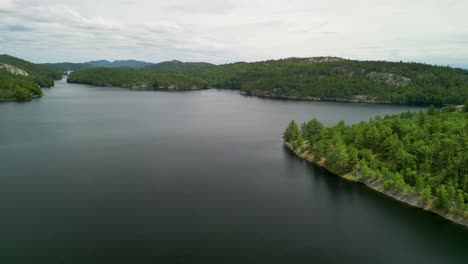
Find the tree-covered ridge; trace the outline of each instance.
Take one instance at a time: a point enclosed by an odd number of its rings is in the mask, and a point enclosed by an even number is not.
[[[87,69],[99,67],[88,63],[76,63],[66,62],[62,62],[60,63],[46,63],[40,64],[52,70],[57,71],[63,72],[72,71],[82,70]]]
[[[315,58],[292,58],[249,63],[243,62],[220,65],[176,63],[156,64],[139,71],[151,70],[158,72],[177,74],[177,76],[194,77],[205,82],[208,87],[232,89],[238,89],[246,94],[269,97],[278,97],[317,100],[333,100],[421,105],[427,105],[462,104],[468,97],[468,71],[464,70],[418,63],[389,62],[381,61],[363,61],[349,60],[332,57],[319,57]],[[94,82],[88,76],[80,78],[73,78],[77,82]]]
[[[73,83],[78,83],[101,86],[118,86],[139,89],[171,89],[178,90],[203,89],[207,87],[206,82],[198,77],[186,74],[174,72],[170,73],[166,73],[152,70],[113,68],[97,68],[73,72],[69,76],[67,81]]]
[[[162,71],[167,72],[179,72],[192,71],[204,69],[212,67],[216,67],[214,66],[216,65],[204,62],[184,62],[176,60],[171,60],[173,61],[167,61],[153,64],[145,67],[146,69],[150,69]]]
[[[400,63],[377,61],[358,61],[335,58],[312,58],[308,59],[292,58],[282,60],[251,63],[241,63],[224,65],[199,72],[203,76],[209,80],[210,85],[217,87],[239,89],[247,94],[264,96],[298,98],[374,102],[385,102],[403,104],[425,105],[462,104],[468,97],[468,71],[446,67],[433,66],[417,63]]]
[[[0,55],[0,101],[11,100],[28,100],[33,97],[41,96],[42,94],[40,87],[50,87],[54,85],[54,79],[58,79],[62,76],[59,72],[51,70],[46,67],[28,62],[8,55]]]
[[[318,121],[314,119],[299,126],[292,120],[284,134],[284,139],[295,152],[339,175],[346,175],[372,186],[381,186],[383,191],[416,199],[416,205],[430,209],[437,210],[452,216],[468,219],[468,111],[449,106],[441,111],[432,108],[427,112],[409,112],[382,118],[378,116],[367,122],[363,122],[349,126],[342,122],[332,127],[325,127]]]
[[[81,63],[61,62],[63,63],[45,63],[40,65],[45,66],[55,71],[75,71],[88,69],[95,68],[143,68],[150,69],[167,72],[176,72],[185,71],[196,70],[207,67],[216,66],[210,63],[202,62],[183,62],[176,60],[168,61],[157,63],[153,63],[141,61],[133,60],[117,60],[115,61],[99,60],[96,61],[92,61]]]
[[[105,68],[143,68],[154,64],[152,63],[142,61],[132,60],[118,60],[114,61],[100,60],[95,61],[91,61],[82,63],[60,62],[62,63],[48,63],[40,64],[46,67],[55,71],[59,71],[63,72],[68,71],[74,71],[87,69],[104,67]]]

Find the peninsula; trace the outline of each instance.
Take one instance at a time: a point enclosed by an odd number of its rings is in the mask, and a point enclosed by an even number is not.
[[[0,55],[0,101],[25,101],[30,100],[35,97],[39,97],[43,95],[42,91],[39,87],[50,87],[54,85],[54,80],[57,80],[61,78],[61,72],[52,70],[47,67],[41,65],[30,63],[30,62],[7,55]]]
[[[438,214],[454,222],[468,227],[468,144],[468,106],[452,107],[438,109],[432,107],[426,112],[408,112],[397,115],[381,117],[377,116],[369,121],[349,126],[342,122],[333,127],[324,127],[316,118],[299,126],[292,120],[284,133],[285,145],[300,157],[324,168],[348,180],[360,182],[377,191],[403,202]]]

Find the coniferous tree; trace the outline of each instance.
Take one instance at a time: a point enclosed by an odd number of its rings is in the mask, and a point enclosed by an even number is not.
[[[300,132],[299,128],[297,124],[293,119],[289,124],[286,130],[283,135],[283,139],[287,142],[291,142],[297,140],[300,134]]]

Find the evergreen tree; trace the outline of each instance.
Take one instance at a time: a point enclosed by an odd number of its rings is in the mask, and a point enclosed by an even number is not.
[[[426,189],[425,187],[421,193],[421,200],[423,204],[427,204],[429,201],[431,197],[431,187],[427,186]]]
[[[466,206],[465,204],[463,192],[459,190],[458,194],[457,195],[456,202],[456,206],[457,210],[459,213],[463,213],[465,210]]]
[[[291,142],[297,140],[300,134],[300,131],[298,126],[294,119],[289,124],[286,130],[283,135],[283,139],[287,142]]]

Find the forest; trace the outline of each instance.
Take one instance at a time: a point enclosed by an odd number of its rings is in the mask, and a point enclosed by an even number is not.
[[[18,100],[20,101],[29,100],[33,97],[43,96],[40,87],[50,87],[54,85],[54,80],[61,79],[61,73],[57,71],[54,71],[46,67],[28,62],[8,55],[0,55],[0,101]],[[13,69],[21,72],[16,74],[5,68],[7,67],[14,67]]]
[[[451,106],[438,109],[432,107],[426,112],[407,112],[396,115],[382,117],[378,116],[369,121],[351,125],[347,125],[342,121],[332,127],[326,127],[315,119],[299,125],[293,119],[284,133],[284,140],[295,152],[307,156],[315,163],[323,166],[337,175],[346,176],[367,184],[376,183],[382,183],[383,190],[417,198],[419,205],[424,208],[439,210],[447,214],[468,219],[468,106],[460,107]]]
[[[176,61],[152,65],[141,69],[119,69],[118,73],[124,75],[113,81],[117,72],[113,69],[92,69],[73,72],[70,76],[71,82],[99,85],[108,84],[127,87],[131,84],[137,86],[146,86],[151,82],[163,83],[168,86],[180,80],[185,86],[208,87],[231,89],[238,89],[244,94],[267,97],[275,97],[314,100],[351,101],[362,102],[419,105],[432,105],[440,106],[452,104],[462,104],[468,97],[468,71],[462,69],[418,63],[391,62],[381,61],[360,61],[331,57],[316,57],[314,58],[293,58],[263,61],[250,63],[242,62],[220,65],[215,65],[204,63],[184,63]]]
[[[69,75],[67,81],[71,83],[77,83],[101,86],[117,86],[138,89],[148,89],[152,90],[163,89],[177,89],[181,90],[194,89],[203,89],[207,88],[207,82],[198,77],[178,72],[173,72],[169,73],[145,69],[145,70],[125,68],[98,68],[94,69],[88,69],[74,72]]]

